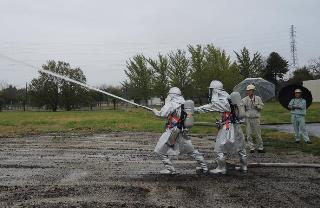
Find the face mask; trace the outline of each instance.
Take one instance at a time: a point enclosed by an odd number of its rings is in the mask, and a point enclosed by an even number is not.
[[[213,89],[212,92],[211,101],[219,101],[218,92],[217,91]]]
[[[212,93],[213,89],[209,88],[208,97],[208,101],[210,104],[212,97]]]

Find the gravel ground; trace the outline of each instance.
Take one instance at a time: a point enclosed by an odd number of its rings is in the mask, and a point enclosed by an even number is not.
[[[251,207],[319,207],[320,201],[320,170],[313,168],[251,168],[246,175],[233,169],[236,162],[236,158],[230,157],[227,175],[196,175],[195,170],[196,164],[187,156],[181,156],[173,162],[180,174],[169,176],[159,175],[162,165],[152,151],[160,135],[155,133],[133,133],[122,132],[115,133],[85,136],[86,135],[46,135],[21,138],[0,138],[0,207],[128,207]],[[276,154],[270,153],[249,155],[249,162],[296,162],[319,163],[320,158],[298,152]],[[215,166],[212,160],[213,141],[206,138],[193,137],[193,143],[204,153],[211,167]]]

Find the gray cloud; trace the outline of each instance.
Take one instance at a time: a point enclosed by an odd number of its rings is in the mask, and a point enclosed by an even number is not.
[[[262,1],[252,0],[226,0],[222,1],[204,0],[164,0],[160,1],[150,0],[115,0],[111,1],[97,0],[0,0],[0,53],[15,57],[35,65],[40,66],[49,59],[56,59],[68,61],[75,66],[79,66],[84,70],[90,84],[119,84],[124,78],[125,60],[138,53],[143,53],[149,56],[155,56],[159,51],[164,53],[177,48],[185,48],[187,44],[201,44],[212,43],[224,49],[234,58],[233,51],[245,46],[254,51],[259,50],[265,57],[272,51],[277,51],[286,58],[290,60],[289,35],[289,25],[294,24],[297,29],[297,39],[298,53],[300,65],[306,64],[309,59],[320,56],[319,40],[320,34],[320,15],[318,11],[320,7],[320,2],[316,0],[267,0]],[[22,86],[36,76],[36,72],[0,59],[0,79]]]

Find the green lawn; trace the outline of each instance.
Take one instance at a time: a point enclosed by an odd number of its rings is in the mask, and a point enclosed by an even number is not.
[[[164,129],[165,120],[157,118],[150,112],[139,109],[131,109],[129,110],[116,110],[94,111],[83,111],[61,112],[4,112],[0,113],[0,137],[9,137],[52,132],[68,132],[91,133],[117,131],[136,131],[159,132],[163,131]],[[192,133],[212,133],[216,132],[216,129],[207,127],[197,126],[192,129]],[[212,116],[208,115],[199,115],[196,119],[203,121],[213,121]]]
[[[267,103],[266,103],[262,112],[262,115],[261,122],[265,124],[276,123],[291,123],[291,120],[290,111],[289,111],[281,106],[278,102],[269,102]],[[313,103],[310,107],[307,112],[306,121],[309,122],[319,122],[320,124],[320,103]],[[220,116],[220,115],[216,113],[217,114],[206,114],[196,115],[197,121],[215,122],[217,118],[218,120]]]
[[[139,110],[132,110],[128,111],[120,110],[109,110],[105,111],[83,111],[61,112],[4,112],[0,113],[0,137],[9,136],[32,134],[51,132],[84,132],[91,133],[95,132],[122,131],[160,131],[162,123],[161,120],[155,119],[150,112]]]
[[[30,134],[35,134],[51,132],[85,132],[92,133],[97,132],[120,131],[142,131],[161,132],[164,127],[164,121],[156,117],[150,112],[144,110],[132,108],[128,110],[116,110],[94,111],[51,112],[0,112],[0,137],[9,137]],[[262,123],[273,123],[290,122],[290,114],[287,110],[283,108],[276,102],[266,103],[262,116]],[[312,122],[320,121],[320,103],[314,103],[308,111],[307,121]],[[219,114],[207,114],[195,115],[196,121],[215,122],[216,119],[219,118]],[[215,133],[216,129],[209,127],[196,126],[192,130],[193,133]]]
[[[150,112],[144,110],[132,108],[128,110],[83,111],[61,112],[0,112],[0,137],[13,137],[34,134],[38,134],[52,132],[72,132],[89,134],[94,133],[116,131],[137,131],[160,132],[164,130],[164,120],[157,118]],[[266,103],[262,116],[262,123],[271,123],[290,122],[290,115],[288,111],[280,106],[277,102]],[[281,149],[285,147],[292,147],[287,143],[294,140],[291,134],[282,133],[275,131],[263,130],[263,134],[266,145],[274,149]],[[308,111],[307,121],[312,122],[320,121],[320,103],[314,103]],[[217,131],[215,127],[196,126],[191,129],[191,133],[204,134],[216,134]],[[195,116],[196,121],[215,122],[215,118],[219,118],[218,114],[201,114]],[[301,147],[303,151],[310,152],[320,155],[320,142],[317,140],[312,147]],[[298,146],[291,146],[295,148]]]
[[[314,155],[319,155],[320,157],[320,139],[315,137],[310,138],[313,144],[304,144],[304,141],[299,144],[295,144],[294,141],[294,135],[289,133],[280,132],[272,130],[267,129],[263,129],[262,131],[262,135],[264,143],[265,148],[269,151],[278,152],[284,152],[299,151],[307,153],[310,153]]]
[[[262,123],[276,123],[291,122],[290,112],[284,108],[280,106],[278,102],[268,102],[270,103],[266,103],[264,109],[262,113]],[[310,107],[307,112],[306,121],[309,122],[320,122],[320,103],[313,103]]]

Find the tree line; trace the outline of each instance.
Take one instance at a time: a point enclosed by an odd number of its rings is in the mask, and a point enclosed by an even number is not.
[[[154,58],[147,57],[142,54],[138,54],[127,60],[125,69],[126,79],[122,82],[120,86],[112,86],[104,85],[99,87],[100,89],[128,99],[131,99],[139,103],[147,104],[147,100],[153,97],[159,97],[163,102],[170,87],[175,86],[180,88],[186,98],[190,98],[201,104],[207,102],[208,86],[212,79],[221,80],[224,84],[225,90],[231,92],[234,86],[242,80],[249,77],[262,77],[275,84],[277,91],[283,85],[290,83],[300,83],[305,80],[320,78],[320,57],[311,61],[309,65],[305,66],[294,71],[289,79],[284,79],[289,70],[289,62],[276,52],[272,52],[266,59],[258,52],[252,53],[245,47],[238,52],[235,51],[236,60],[232,61],[230,56],[225,51],[210,44],[204,46],[200,45],[188,45],[186,50],[178,49],[165,54],[159,54]],[[37,107],[55,111],[60,108],[68,111],[86,106],[92,108],[106,102],[111,103],[115,109],[119,101],[98,92],[86,89],[82,87],[39,71],[39,77],[32,80],[27,89],[18,89],[10,85],[0,85],[0,110],[6,106],[11,105],[23,105],[27,104]],[[86,78],[83,72],[80,68],[72,68],[69,63],[59,61],[49,60],[42,68],[68,77],[86,84]]]
[[[63,109],[67,111],[84,107],[90,107],[91,109],[104,103],[111,103],[115,109],[118,101],[98,92],[84,88],[76,84],[71,83],[64,80],[40,71],[39,72],[39,77],[32,80],[29,85],[22,89],[18,89],[15,87],[2,82],[0,86],[0,111],[4,108],[8,108],[8,106],[21,106],[25,109],[26,104],[46,110],[56,111],[59,109]],[[86,83],[86,78],[83,72],[80,68],[72,68],[69,63],[58,61],[50,60],[42,66],[43,69],[54,72],[58,74],[63,75],[80,82]],[[102,85],[100,89],[117,95],[122,96],[122,88],[120,87]]]
[[[300,83],[305,80],[320,78],[320,58],[312,61],[310,65],[295,70],[289,79],[284,79],[289,70],[289,62],[276,52],[271,52],[269,56],[265,58],[258,52],[252,53],[245,47],[238,52],[234,52],[236,56],[236,60],[232,62],[230,56],[225,51],[218,48],[211,44],[205,46],[199,45],[189,45],[186,50],[179,49],[171,52],[165,55],[160,54],[155,58],[148,58],[141,54],[135,56],[127,61],[127,68],[125,71],[128,79],[122,84],[128,92],[131,98],[138,102],[154,97],[160,97],[163,101],[169,88],[173,86],[179,87],[182,91],[185,97],[190,98],[201,104],[207,101],[207,96],[209,83],[213,80],[219,80],[223,82],[226,91],[231,92],[234,86],[244,79],[250,77],[261,77],[275,84],[277,92],[283,85],[290,83]]]

